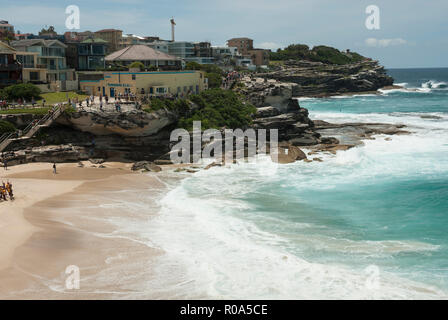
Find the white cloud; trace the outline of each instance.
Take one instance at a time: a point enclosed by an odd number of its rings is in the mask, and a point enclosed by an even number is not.
[[[282,47],[281,45],[274,42],[263,42],[256,45],[257,49],[258,48],[266,49],[277,50],[277,49]]]
[[[401,38],[385,39],[367,38],[365,41],[366,46],[371,47],[384,47],[395,46],[404,45],[408,44],[408,41]]]

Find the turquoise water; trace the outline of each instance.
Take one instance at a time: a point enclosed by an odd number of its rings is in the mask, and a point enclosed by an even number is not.
[[[391,141],[380,135],[361,146],[335,155],[323,155],[324,162],[298,163],[277,166],[266,159],[259,159],[256,164],[241,164],[226,168],[215,168],[197,173],[168,194],[162,202],[162,214],[154,234],[155,239],[174,261],[186,269],[184,277],[195,284],[187,289],[209,297],[240,298],[327,298],[331,299],[414,298],[448,298],[448,89],[448,69],[407,70],[389,70],[393,77],[408,89],[384,91],[378,97],[373,95],[322,99],[301,99],[299,104],[309,109],[311,118],[335,122],[374,122],[407,124],[410,135],[393,136]]]

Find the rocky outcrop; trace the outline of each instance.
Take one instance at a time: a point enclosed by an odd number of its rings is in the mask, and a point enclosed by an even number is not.
[[[293,93],[298,84],[290,83],[282,83],[275,80],[267,80],[260,78],[246,77],[242,79],[242,85],[237,87],[236,91],[245,95],[248,101],[254,105],[257,109],[253,125],[253,129],[278,129],[279,141],[288,141],[295,146],[303,146],[316,144],[320,142],[318,133],[313,132],[313,122],[308,116],[308,110],[300,107],[298,100],[293,98]]]
[[[273,79],[278,81],[297,84],[292,87],[294,97],[313,96],[317,97],[360,92],[375,92],[379,89],[393,84],[393,78],[387,75],[383,66],[379,65],[377,61],[367,60],[357,63],[342,65],[332,65],[319,62],[299,61],[292,60],[285,62],[285,66],[279,67],[276,71],[260,74],[258,76],[268,79]]]
[[[161,167],[160,167],[154,163],[146,161],[140,161],[133,164],[131,170],[134,171],[140,171],[140,170],[152,172],[158,172],[162,171]]]
[[[284,113],[295,110],[296,106],[291,99],[297,85],[293,83],[283,83],[278,81],[265,79],[257,77],[246,77],[242,79],[242,86],[237,86],[234,90],[242,94],[246,99],[249,102],[258,108],[269,107],[275,107],[280,113]]]
[[[8,121],[8,122],[12,123],[15,127],[19,129],[23,129],[35,120],[41,119],[43,117],[42,115],[28,114],[10,114],[6,115],[0,115],[0,120]]]
[[[176,122],[178,118],[176,114],[167,110],[160,110],[150,113],[135,110],[130,112],[120,113],[114,113],[92,112],[81,111],[63,115],[56,121],[60,124],[70,126],[80,131],[91,133],[97,136],[101,136],[117,134],[122,136],[137,137],[148,136],[156,134],[165,127]]]
[[[34,162],[53,162],[57,163],[68,162],[75,162],[87,160],[89,159],[89,153],[87,149],[82,147],[70,145],[49,145],[49,146],[30,148],[25,149],[17,151],[12,151],[5,154],[5,158],[8,159],[8,165],[14,165],[27,163]]]
[[[291,145],[287,145],[286,147],[279,147],[278,158],[278,163],[282,164],[291,163],[296,161],[308,159],[305,153],[299,148]]]

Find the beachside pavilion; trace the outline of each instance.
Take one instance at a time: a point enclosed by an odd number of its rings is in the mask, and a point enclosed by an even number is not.
[[[142,62],[146,68],[155,67],[161,70],[180,70],[182,67],[182,60],[179,58],[156,50],[145,45],[132,45],[118,51],[112,53],[105,57],[106,63],[109,65],[117,64],[119,65],[128,66],[134,62]]]
[[[140,95],[160,96],[169,95],[181,97],[188,94],[197,93],[207,89],[207,80],[203,71],[188,71],[170,71],[148,72],[122,72],[118,71],[78,74],[79,78],[80,89],[85,92],[92,95],[113,97],[116,95],[130,93]]]

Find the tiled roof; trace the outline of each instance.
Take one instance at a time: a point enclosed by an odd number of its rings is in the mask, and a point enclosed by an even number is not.
[[[107,44],[108,42],[102,39],[98,38],[89,38],[85,40],[80,43],[94,43],[103,44]]]
[[[65,47],[63,48],[67,47],[66,45],[58,40],[54,40],[36,39],[27,39],[23,40],[20,40],[12,41],[11,44],[14,47],[26,47],[34,45],[39,43],[46,47],[53,46],[51,45],[57,44],[60,46]]]
[[[167,54],[156,50],[145,45],[134,45],[127,47],[118,51],[114,52],[109,55],[105,57],[106,61],[135,61],[158,60],[179,60],[179,58]]]
[[[14,53],[18,50],[16,50],[7,44],[3,42],[0,41],[0,52],[3,53]]]

